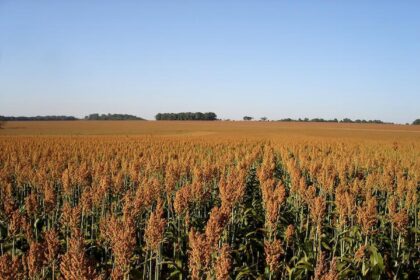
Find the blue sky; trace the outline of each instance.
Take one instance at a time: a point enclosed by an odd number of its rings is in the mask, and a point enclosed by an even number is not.
[[[274,119],[304,117],[381,119],[386,121],[409,122],[420,116],[420,1],[267,1],[230,0],[194,1],[41,1],[0,0],[0,115],[41,115],[60,114],[82,116],[91,113],[128,113],[150,118],[159,112],[200,111],[214,111],[222,118],[240,119],[245,115]]]

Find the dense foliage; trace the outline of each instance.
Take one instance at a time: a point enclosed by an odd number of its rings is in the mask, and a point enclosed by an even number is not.
[[[100,114],[94,113],[84,117],[85,120],[145,120],[141,118],[133,115],[125,114]]]
[[[5,136],[0,138],[0,258],[0,279],[268,279],[416,279],[420,270],[419,233],[420,146],[418,142],[391,143],[378,141],[360,143],[350,140],[330,140],[311,138],[259,139],[255,138],[103,136],[66,137],[62,136]]]
[[[414,120],[412,124],[415,125],[420,125],[420,119],[416,119],[415,122]]]
[[[201,113],[203,112],[183,112],[179,113],[158,113],[155,117],[156,120],[197,120],[212,121],[217,120],[217,116],[215,113],[211,112]]]

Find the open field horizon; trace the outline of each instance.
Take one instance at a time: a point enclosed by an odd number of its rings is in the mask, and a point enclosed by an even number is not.
[[[104,1],[0,0],[0,280],[320,280],[350,280],[420,279],[420,1]]]
[[[0,136],[15,135],[85,135],[133,135],[164,136],[193,136],[254,137],[270,138],[294,136],[310,137],[354,139],[394,141],[403,140],[420,141],[420,126],[410,125],[380,124],[356,124],[334,123],[313,123],[279,122],[215,121],[211,122],[201,121],[81,121],[15,121],[7,122],[4,128],[0,130]]]
[[[419,248],[420,126],[374,124],[192,121],[9,121],[0,132],[0,268],[0,279],[11,279],[195,279],[303,279],[337,280],[346,279],[418,279],[420,252]]]

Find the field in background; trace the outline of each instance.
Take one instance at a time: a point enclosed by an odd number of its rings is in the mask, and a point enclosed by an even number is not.
[[[418,279],[420,268],[419,198],[420,194],[420,126],[360,124],[250,122],[220,122],[56,121],[50,122],[8,122],[0,134],[0,279],[304,279],[325,280],[348,279]]]
[[[420,126],[406,125],[397,125],[325,123],[297,123],[275,122],[223,122],[219,121],[213,122],[191,121],[77,121],[47,121],[20,122],[19,121],[6,123],[5,129],[0,130],[0,135],[151,135],[174,136],[207,136],[223,137],[227,136],[232,137],[260,137],[264,138],[305,136],[327,138],[343,138],[381,140],[390,141],[407,140],[420,141]]]

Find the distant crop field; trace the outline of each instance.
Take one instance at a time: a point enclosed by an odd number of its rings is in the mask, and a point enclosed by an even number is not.
[[[418,279],[420,268],[419,192],[420,188],[420,127],[396,125],[254,122],[220,122],[71,121],[53,122],[8,122],[0,132],[0,279],[304,279]]]
[[[302,136],[336,138],[372,139],[377,140],[420,140],[420,126],[406,125],[371,124],[318,123],[260,122],[226,121],[132,121],[12,121],[6,123],[5,128],[0,130],[0,135],[152,135],[175,136],[207,136],[211,135],[229,137],[257,137],[264,138],[283,137]]]

